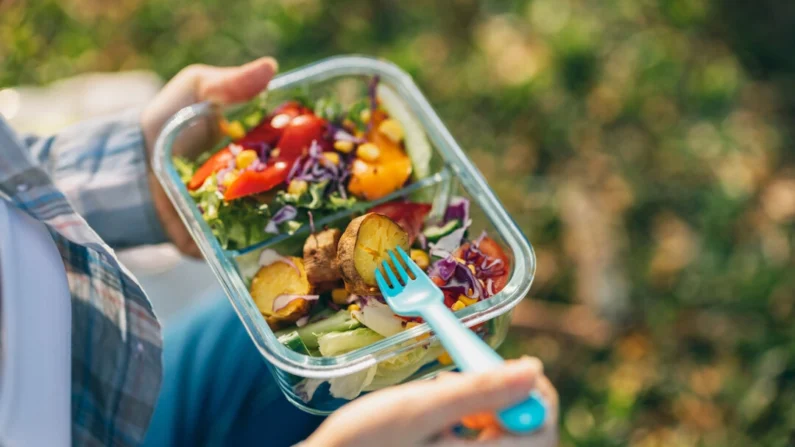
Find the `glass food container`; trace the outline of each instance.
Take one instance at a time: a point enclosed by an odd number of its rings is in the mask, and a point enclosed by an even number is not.
[[[307,225],[291,234],[280,235],[256,245],[237,250],[226,250],[215,237],[180,177],[173,161],[175,155],[190,157],[216,145],[219,113],[234,114],[236,109],[220,110],[208,103],[197,103],[176,113],[164,127],[156,143],[153,167],[159,180],[223,288],[235,310],[288,399],[301,409],[314,414],[328,414],[362,393],[409,381],[430,378],[455,366],[438,360],[443,351],[425,323],[357,350],[333,357],[310,356],[292,350],[280,342],[254,303],[247,286],[253,274],[250,266],[264,248],[273,248],[283,254],[299,251],[310,231]],[[298,94],[309,95],[332,90],[343,100],[366,88],[369,79],[378,75],[380,85],[387,86],[421,126],[432,146],[431,169],[427,176],[379,200],[365,203],[315,221],[315,227],[343,225],[372,206],[399,198],[432,203],[429,219],[437,218],[453,197],[462,196],[470,199],[471,235],[487,230],[490,237],[501,244],[511,262],[509,280],[503,289],[492,297],[458,311],[457,316],[495,348],[502,344],[509,327],[511,311],[529,291],[535,273],[535,258],[531,245],[499,201],[482,176],[460,148],[407,73],[390,63],[363,56],[341,56],[323,60],[283,74],[272,80],[267,91],[257,99],[272,107]],[[367,387],[356,386],[366,377]]]

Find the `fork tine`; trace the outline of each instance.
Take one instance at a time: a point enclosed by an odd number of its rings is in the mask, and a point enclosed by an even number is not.
[[[388,250],[388,253],[392,260],[397,271],[403,282],[407,284],[409,282],[410,278],[407,271],[399,261],[393,250]]]
[[[419,267],[409,256],[402,248],[398,246],[397,250],[405,263],[413,273],[414,273],[415,277],[420,277],[426,273],[421,269]]]
[[[387,262],[383,260],[382,265],[383,269],[385,270],[391,284],[394,289],[398,289],[402,287],[402,285],[394,274],[391,268]]]
[[[392,289],[388,285],[380,270],[376,269],[375,275],[377,284],[378,284],[379,288],[384,295],[391,296]]]

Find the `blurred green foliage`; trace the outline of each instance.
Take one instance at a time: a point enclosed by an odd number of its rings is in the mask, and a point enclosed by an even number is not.
[[[108,4],[101,0],[7,0],[0,5],[0,85],[41,84],[85,71],[151,69],[167,79],[189,63],[238,64],[262,55],[276,55],[284,70],[340,53],[365,53],[389,59],[411,73],[533,243],[539,258],[533,305],[579,308],[606,324],[572,331],[584,319],[556,328],[518,328],[503,350],[509,355],[540,355],[562,396],[561,427],[564,445],[603,446],[784,445],[792,441],[795,417],[795,274],[793,228],[795,217],[795,170],[791,128],[795,89],[795,7],[778,1],[639,0],[387,1],[254,0],[240,3],[217,0],[122,0]]]

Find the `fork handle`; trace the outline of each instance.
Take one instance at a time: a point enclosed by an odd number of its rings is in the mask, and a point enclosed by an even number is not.
[[[450,310],[440,302],[422,309],[421,313],[458,367],[465,372],[483,372],[495,369],[501,366],[505,362],[493,349],[472,331],[460,322]],[[512,432],[519,433],[528,433],[534,431],[543,425],[546,415],[546,407],[538,393],[533,391],[527,399],[498,413],[498,417],[503,427]]]

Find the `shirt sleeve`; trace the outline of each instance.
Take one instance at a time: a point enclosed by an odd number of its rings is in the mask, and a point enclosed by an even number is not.
[[[156,213],[149,188],[147,158],[143,134],[139,121],[140,111],[129,110],[124,112],[83,122],[69,127],[55,135],[44,138],[24,135],[23,142],[29,148],[31,157],[50,174],[56,186],[66,195],[76,212],[80,214],[105,242],[112,247],[120,248],[165,242],[166,238]]]

